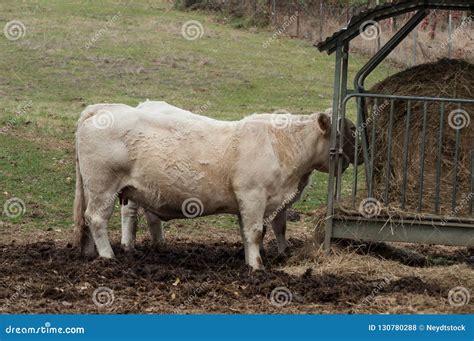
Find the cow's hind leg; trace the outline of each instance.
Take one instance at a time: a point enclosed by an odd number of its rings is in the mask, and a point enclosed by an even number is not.
[[[121,244],[123,248],[127,251],[131,251],[134,249],[136,236],[137,226],[137,219],[138,205],[134,202],[129,199],[127,205],[121,205],[121,224],[122,229]]]
[[[162,223],[158,216],[157,216],[153,213],[145,210],[145,216],[152,239],[152,241],[153,245],[162,246],[165,244],[164,234],[162,226]]]
[[[248,258],[247,263],[255,270],[260,270],[264,268],[260,252],[260,247],[263,237],[263,217],[265,209],[265,197],[255,191],[249,193],[245,193],[243,197],[238,195],[239,208],[243,226],[244,244]]]
[[[86,229],[82,235],[82,239],[80,242],[81,247],[81,251],[83,255],[89,258],[93,258],[96,257],[97,253],[96,252],[94,240],[89,226],[86,226]]]
[[[115,202],[115,194],[102,193],[99,195],[90,195],[85,213],[85,217],[92,234],[99,256],[105,258],[114,258],[114,253],[111,247],[107,231],[108,222],[112,214]]]
[[[247,265],[248,263],[248,249],[245,235],[244,230],[243,221],[242,223],[242,218],[239,214],[238,218],[240,234],[241,234],[242,242],[244,247],[245,261]]]

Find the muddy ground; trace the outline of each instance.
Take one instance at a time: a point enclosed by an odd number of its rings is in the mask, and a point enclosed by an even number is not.
[[[405,249],[419,252],[413,263],[383,247],[370,248],[350,245],[336,247],[331,256],[326,256],[312,245],[308,233],[290,232],[291,255],[278,256],[273,236],[266,237],[266,272],[252,272],[246,267],[237,229],[227,231],[221,228],[198,227],[188,231],[184,228],[167,231],[167,247],[159,249],[151,245],[143,235],[134,253],[126,253],[121,250],[117,232],[113,237],[117,258],[113,261],[100,259],[85,260],[71,244],[72,233],[51,231],[25,235],[10,227],[0,241],[1,266],[0,285],[0,312],[5,313],[422,313],[470,313],[474,312],[472,300],[461,306],[450,305],[447,298],[450,289],[459,285],[473,290],[474,273],[465,249],[406,245]],[[96,290],[106,286],[99,295]]]

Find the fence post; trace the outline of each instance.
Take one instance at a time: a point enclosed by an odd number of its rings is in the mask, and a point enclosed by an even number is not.
[[[299,37],[300,29],[300,13],[299,8],[296,13],[296,35],[297,39]]]
[[[414,67],[417,63],[417,43],[418,31],[416,26],[413,32],[413,65]]]
[[[324,8],[323,7],[323,0],[321,0],[320,3],[320,21],[319,19],[320,24],[319,37],[319,41],[322,41],[323,39],[323,20],[324,16],[323,15]]]
[[[448,58],[451,58],[452,52],[452,44],[453,40],[452,35],[452,15],[450,10],[448,13]]]
[[[275,26],[276,24],[276,0],[272,0],[272,25]]]

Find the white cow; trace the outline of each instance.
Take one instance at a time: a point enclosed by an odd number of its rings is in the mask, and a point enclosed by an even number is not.
[[[131,200],[121,203],[121,223],[122,233],[121,244],[126,251],[130,251],[134,249],[136,238],[137,224],[137,220],[139,205]],[[160,115],[168,115],[188,120],[197,120],[211,122],[213,120],[205,116],[195,114],[191,112],[171,105],[163,101],[152,101],[148,100],[139,104],[136,108]],[[286,209],[294,202],[299,199],[302,193],[298,191],[291,199],[286,201],[284,206],[273,215],[270,223],[275,234],[279,253],[283,253],[287,247],[286,236]],[[144,213],[154,245],[163,246],[165,242],[163,229],[160,218],[152,212],[145,209]],[[255,120],[260,119],[275,119],[275,115],[251,115],[247,119]],[[266,233],[266,224],[264,224],[260,246],[260,251],[263,252],[263,240]],[[240,231],[243,237],[243,227],[239,218]]]
[[[131,200],[122,201],[121,210],[121,227],[122,231],[121,244],[125,250],[130,251],[134,249],[136,237],[137,225],[137,216],[139,205]],[[191,112],[171,105],[163,101],[150,101],[148,100],[141,103],[135,108],[159,115],[167,115],[183,119],[190,120],[213,121],[210,118],[195,114]],[[144,213],[152,239],[152,244],[161,246],[165,244],[164,234],[161,221],[157,215],[152,212],[145,209]]]
[[[300,194],[313,170],[328,172],[329,160],[330,117],[323,112],[305,116],[287,115],[288,124],[283,127],[275,124],[268,116],[255,115],[239,121],[227,122],[210,119],[194,120],[168,115],[157,115],[152,112],[119,104],[99,104],[87,107],[79,120],[76,133],[76,173],[75,218],[81,250],[87,254],[94,254],[94,245],[102,258],[113,258],[114,254],[107,235],[107,225],[113,210],[116,193],[144,207],[162,220],[226,213],[237,215],[241,223],[246,262],[254,269],[263,269],[259,247],[262,237],[264,219],[280,209],[283,203],[296,192]],[[346,119],[343,131],[343,169],[347,168],[350,160],[354,160],[354,125]]]

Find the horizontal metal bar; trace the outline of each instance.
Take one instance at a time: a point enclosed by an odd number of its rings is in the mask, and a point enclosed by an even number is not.
[[[400,222],[392,221],[384,226],[385,223],[368,221],[353,221],[341,220],[334,218],[333,225],[332,238],[343,238],[359,240],[376,241],[401,242],[428,244],[435,244],[459,246],[474,247],[474,225],[470,224],[461,224],[451,225],[438,223],[436,224],[423,224],[418,221],[408,221]]]
[[[474,99],[464,99],[448,98],[426,97],[408,96],[386,95],[382,94],[362,93],[354,93],[346,96],[344,100],[344,104],[352,98],[361,97],[377,98],[381,98],[399,100],[425,101],[440,102],[448,102],[466,104],[474,104]]]
[[[474,219],[469,217],[461,217],[445,215],[446,216],[439,216],[419,214],[414,214],[404,213],[402,218],[399,217],[397,218],[385,216],[379,216],[375,218],[367,218],[361,217],[359,212],[359,215],[348,216],[342,215],[335,215],[334,218],[341,220],[363,222],[367,221],[385,224],[388,221],[398,223],[402,223],[406,225],[413,223],[427,225],[432,226],[437,224],[462,227],[474,227]]]

